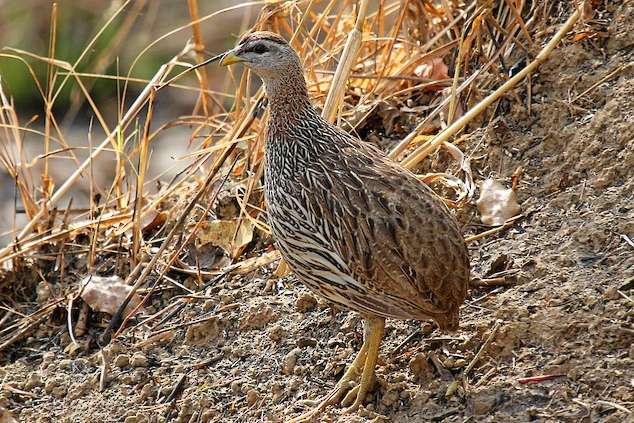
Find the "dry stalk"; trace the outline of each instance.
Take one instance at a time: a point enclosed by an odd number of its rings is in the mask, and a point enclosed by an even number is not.
[[[492,104],[510,90],[518,83],[544,63],[550,56],[559,42],[573,27],[578,20],[583,10],[584,2],[583,2],[568,19],[540,52],[534,60],[500,87],[480,102],[468,112],[435,137],[429,146],[435,148],[465,127],[470,122]],[[414,168],[426,155],[423,150],[417,149],[402,162],[403,166],[410,169]]]
[[[0,263],[15,249],[19,249],[19,244],[28,233],[39,223],[40,219],[46,215],[47,211],[53,207],[68,191],[79,178],[94,159],[101,154],[120,132],[123,132],[133,120],[144,106],[150,97],[151,92],[161,83],[179,58],[184,53],[181,53],[168,63],[161,66],[144,90],[142,91],[118,124],[100,144],[92,151],[90,155],[55,192],[42,208],[33,216],[29,222],[16,237],[16,241],[12,244],[0,250]]]
[[[341,57],[333,78],[332,84],[324,105],[322,116],[330,122],[334,122],[340,105],[342,101],[350,71],[357,57],[357,54],[360,48],[363,36],[363,26],[367,12],[368,4],[368,0],[360,0],[359,9],[355,25],[348,37]]]

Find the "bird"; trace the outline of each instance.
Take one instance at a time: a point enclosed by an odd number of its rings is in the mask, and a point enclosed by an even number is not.
[[[224,66],[241,63],[263,80],[269,111],[265,134],[264,193],[267,216],[277,249],[297,278],[313,292],[340,307],[359,313],[364,320],[364,337],[362,347],[349,367],[331,391],[318,401],[316,407],[293,419],[292,423],[309,422],[330,406],[345,405],[343,399],[353,403],[343,412],[355,412],[362,405],[372,384],[381,342],[385,331],[385,319],[435,320],[441,330],[456,331],[459,323],[459,309],[466,297],[470,274],[470,262],[467,248],[458,223],[441,198],[414,174],[386,156],[380,149],[351,135],[323,118],[311,103],[300,57],[287,41],[277,33],[258,31],[243,36],[234,47],[223,55],[220,64]]]

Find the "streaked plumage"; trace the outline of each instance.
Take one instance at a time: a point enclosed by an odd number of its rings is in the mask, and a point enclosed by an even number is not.
[[[242,39],[226,63],[243,62],[264,80],[269,101],[270,115],[266,136],[265,175],[268,218],[280,252],[298,278],[312,290],[338,305],[357,311],[367,318],[434,319],[441,328],[454,329],[458,328],[458,311],[466,295],[470,269],[467,249],[455,219],[440,199],[411,173],[389,159],[378,149],[355,138],[323,119],[310,103],[299,58],[280,36],[266,32],[256,32]]]

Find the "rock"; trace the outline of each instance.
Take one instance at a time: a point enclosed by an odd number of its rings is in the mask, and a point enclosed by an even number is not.
[[[305,313],[312,310],[317,306],[317,302],[316,298],[312,295],[308,293],[301,293],[296,302],[296,308],[299,312]]]
[[[433,375],[433,371],[425,354],[419,353],[411,358],[409,365],[411,372],[415,375],[417,379],[423,382],[430,379]]]
[[[123,368],[128,366],[129,362],[129,358],[128,356],[124,354],[119,354],[115,359],[113,363],[116,367]]]
[[[130,365],[133,367],[147,367],[148,365],[148,360],[146,356],[142,354],[137,352],[138,353],[134,353],[130,361]]]
[[[58,380],[54,379],[49,379],[45,384],[44,389],[47,394],[51,394],[56,387],[58,386],[59,382]]]
[[[246,401],[248,406],[253,406],[257,401],[259,397],[258,391],[253,388],[252,388],[247,391],[246,396]]]
[[[139,396],[139,402],[145,402],[145,401],[153,399],[155,395],[155,390],[151,383],[146,383],[141,389]]]
[[[354,313],[349,313],[347,317],[345,319],[340,328],[343,333],[346,333],[354,331],[358,324],[361,320],[361,318],[358,314]]]
[[[288,375],[292,375],[297,363],[298,358],[301,353],[301,349],[295,348],[288,353],[283,359],[282,370],[283,374]]]
[[[230,387],[231,391],[236,395],[240,394],[241,392],[241,382],[240,380],[236,380],[232,382],[231,381]]]
[[[34,388],[43,386],[44,384],[41,377],[40,373],[36,372],[32,372],[29,376],[25,384],[25,389],[30,390]]]
[[[51,393],[52,395],[53,396],[60,399],[66,397],[67,391],[66,387],[58,386],[54,388],[53,389]]]
[[[490,389],[485,389],[478,392],[473,392],[468,402],[470,407],[472,411],[475,415],[483,415],[489,413],[496,406],[497,402],[496,394],[494,390]]]
[[[269,331],[269,338],[277,343],[287,336],[287,330],[285,329],[280,325],[274,325]]]
[[[388,391],[384,394],[383,395],[381,399],[381,404],[387,407],[391,407],[393,405],[398,401],[399,397],[400,396],[398,391],[394,389]]]
[[[72,362],[72,361],[68,359],[65,359],[60,361],[59,366],[60,369],[66,370],[70,369]]]
[[[434,327],[431,323],[427,322],[423,322],[421,325],[421,330],[424,335],[429,335],[433,332],[434,328]]]
[[[50,364],[50,363],[54,361],[55,357],[55,353],[50,351],[45,353],[42,356],[42,363]]]
[[[37,296],[36,300],[38,304],[43,304],[47,302],[50,298],[52,294],[52,292],[50,286],[47,282],[43,281],[42,281],[38,283],[36,290]]]
[[[247,329],[261,329],[269,323],[278,319],[278,315],[270,306],[266,305],[253,305],[249,310],[244,317],[240,320],[240,327],[242,330]]]
[[[300,337],[297,341],[297,346],[301,348],[310,347],[315,347],[317,344],[317,340],[314,338],[304,337]]]
[[[275,382],[271,385],[272,402],[276,403],[280,402],[284,397],[285,395],[284,388],[282,384]]]
[[[202,346],[208,343],[219,335],[221,331],[220,320],[214,317],[200,323],[190,326],[187,330],[185,338],[188,345]]]

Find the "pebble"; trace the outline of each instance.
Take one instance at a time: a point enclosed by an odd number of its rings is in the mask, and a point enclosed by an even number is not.
[[[490,412],[495,406],[497,401],[495,391],[491,389],[487,389],[477,392],[473,392],[469,400],[473,413],[477,415],[484,415]]]
[[[301,293],[296,302],[296,309],[301,312],[305,313],[309,311],[314,310],[317,305],[317,301],[315,297],[308,293]]]
[[[240,394],[241,392],[241,382],[240,380],[236,380],[232,382],[231,381],[230,387],[231,391],[236,395]]]
[[[141,391],[139,395],[139,402],[143,402],[145,401],[153,398],[155,394],[155,390],[153,386],[149,383],[146,383],[141,389]]]
[[[49,379],[46,383],[44,387],[45,392],[49,394],[51,394],[54,389],[58,386],[59,382],[57,379]]]
[[[276,342],[278,342],[282,340],[282,339],[286,337],[287,333],[286,329],[279,325],[275,325],[270,329],[269,334],[268,333],[270,339]]]
[[[30,390],[36,387],[40,387],[44,385],[42,378],[40,374],[36,372],[32,372],[29,376],[25,384],[25,389]]]
[[[434,328],[434,327],[431,323],[427,322],[423,322],[421,326],[421,332],[425,335],[429,335],[433,332]]]
[[[267,305],[253,305],[246,314],[240,321],[240,329],[261,329],[269,323],[278,319],[278,315],[277,312]]]
[[[58,398],[62,398],[66,397],[67,391],[66,387],[58,386],[54,388],[51,393],[54,397]]]
[[[127,355],[121,354],[115,358],[114,362],[113,362],[116,367],[123,368],[128,366],[129,362],[129,358]]]
[[[55,357],[55,353],[50,351],[45,353],[42,356],[42,362],[48,364],[54,361]]]
[[[271,386],[272,400],[275,404],[281,401],[284,396],[284,390],[283,386],[279,383],[273,383]]]
[[[310,347],[314,347],[317,345],[317,341],[315,338],[301,337],[297,340],[297,346],[301,348]]]
[[[60,369],[66,370],[70,369],[72,362],[72,361],[68,359],[65,359],[60,361],[59,366]]]
[[[295,348],[288,353],[283,359],[282,370],[283,374],[288,375],[292,375],[297,363],[298,358],[301,353],[301,349]]]
[[[134,353],[130,361],[131,366],[134,367],[147,367],[148,365],[148,360],[146,356],[142,354],[137,352],[138,353]]]
[[[250,406],[254,405],[257,401],[259,397],[259,395],[258,391],[253,388],[252,388],[247,391],[246,396],[246,401],[248,406]]]

